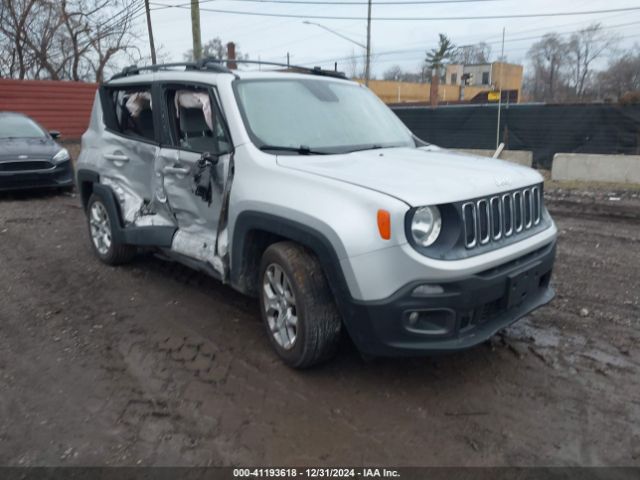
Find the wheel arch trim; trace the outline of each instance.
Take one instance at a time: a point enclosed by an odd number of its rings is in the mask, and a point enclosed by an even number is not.
[[[351,299],[350,289],[344,273],[335,247],[327,237],[316,229],[296,221],[272,214],[256,211],[244,211],[237,216],[234,225],[231,247],[231,269],[230,278],[232,286],[242,292],[247,294],[246,272],[251,268],[245,255],[249,246],[247,244],[250,232],[255,230],[269,233],[300,244],[310,249],[317,256],[329,283],[339,309],[342,314],[342,309]]]
[[[86,210],[90,196],[93,191],[93,187],[99,183],[100,177],[98,173],[92,170],[88,169],[79,169],[76,173],[76,185],[79,191],[83,207]],[[87,190],[86,185],[91,184],[91,189]]]

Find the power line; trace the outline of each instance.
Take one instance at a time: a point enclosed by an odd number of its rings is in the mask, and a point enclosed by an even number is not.
[[[560,32],[549,32],[542,35],[523,37],[512,38],[505,40],[505,43],[509,43],[521,41],[541,39],[548,34],[552,33],[556,33],[559,35],[567,35],[579,32],[581,30],[572,30],[574,31]],[[330,62],[351,60],[352,59],[361,59],[365,57],[362,55],[351,55],[337,58],[330,58],[302,63],[301,65],[321,64]],[[410,53],[424,52],[425,48],[414,48],[410,49],[403,49],[391,50],[374,53],[373,57]],[[620,28],[633,25],[640,24],[640,21],[602,27],[604,29]],[[501,44],[501,41],[494,41],[492,42],[483,42],[489,45]],[[633,38],[638,35],[630,35],[628,36],[623,36],[622,39]],[[483,43],[481,40],[475,43],[476,44]]]
[[[263,31],[266,29],[272,29],[295,21],[295,19],[281,19],[274,22],[274,19],[270,18],[262,18],[264,19],[259,19],[254,22],[246,22],[241,26],[234,26],[230,34],[234,39],[241,38],[244,34],[249,34],[253,35],[257,32]],[[224,37],[226,34],[225,25],[221,25],[217,25],[218,36]],[[295,13],[303,11],[305,7],[293,5],[289,8]],[[155,7],[151,9],[152,11],[163,10],[176,7],[164,5],[166,6]],[[201,4],[215,0],[200,0]],[[161,20],[160,20],[155,23],[167,23]],[[181,6],[186,6],[191,4],[182,3]],[[169,19],[170,22],[175,22],[175,19]],[[152,1],[152,5],[160,5]]]
[[[275,50],[293,45],[301,41],[308,40],[322,36],[326,35],[323,31],[315,34],[309,35],[305,35],[302,37],[297,37],[286,42],[280,43],[276,45],[258,50],[256,51],[252,50],[251,54],[256,54],[263,53],[269,51]],[[344,32],[344,29],[335,29],[339,32]],[[356,24],[356,22],[347,25],[348,27],[352,26]],[[354,36],[360,34],[353,33]],[[345,33],[350,33],[349,31]]]
[[[438,17],[372,17],[371,21],[443,21],[472,20],[510,19],[519,18],[554,17],[567,16],[590,15],[598,14],[636,11],[640,10],[640,7],[632,7],[613,9],[570,12],[539,13],[478,16]],[[307,15],[295,14],[273,13],[229,10],[221,9],[201,8],[201,11],[217,13],[241,15],[270,17],[293,18],[319,19],[330,20],[367,20],[363,17],[343,16]],[[157,6],[173,8],[188,8],[184,5],[170,5],[158,3],[153,4]]]
[[[99,26],[105,29],[109,25],[113,26],[123,22],[129,19],[144,8],[144,4],[134,6],[132,2],[120,10],[111,15],[108,20],[101,24],[98,23],[98,21],[91,19],[95,26]]]
[[[395,58],[389,59],[378,60],[374,63],[379,64],[387,64],[393,62],[397,63],[400,61],[406,62],[418,60],[422,60],[424,56],[413,56],[409,57],[400,59]],[[329,64],[333,67],[334,61],[330,61],[314,62],[300,63],[301,66],[311,65],[316,66],[318,65]],[[506,53],[520,52],[523,51],[528,50],[528,47],[521,48],[510,49]],[[631,35],[628,35],[620,38],[625,40],[640,37],[640,34],[635,34]],[[377,54],[373,53],[373,58],[375,58]]]
[[[584,25],[586,21],[593,23],[593,20],[580,20],[580,21],[568,23],[564,23],[559,25],[556,25],[552,28],[559,28],[575,26]],[[547,26],[524,29],[524,30],[519,29],[519,33],[527,33],[547,30],[551,27]],[[611,19],[626,15],[626,12],[624,12],[602,18],[596,20],[597,23],[601,23],[602,21]],[[499,39],[499,35],[492,35],[494,36],[488,37],[488,39]]]
[[[127,7],[125,11],[121,11],[118,15],[115,15],[102,24],[95,24],[98,26],[104,31],[110,29],[116,28],[123,25],[128,22],[132,23],[136,19],[140,17],[142,11],[142,15],[144,15],[145,5],[143,3],[135,7]],[[122,18],[117,18],[119,16]]]
[[[546,31],[546,33],[539,36],[536,36],[525,38],[521,40],[542,38],[547,33],[559,33],[554,31],[550,31],[550,26],[530,29],[519,30],[520,34],[525,33],[542,31]],[[594,24],[591,20],[587,21],[583,20],[581,21],[562,24],[553,26],[552,28],[558,28],[576,26],[581,26],[584,28]],[[483,40],[465,42],[464,45],[484,43],[491,45],[495,45],[501,43],[501,40],[489,41],[494,38],[500,38],[492,34],[492,36],[488,37]],[[618,28],[639,23],[637,22],[631,22],[623,24],[606,26],[602,26],[602,29]],[[404,46],[415,45],[424,45],[425,41],[415,42],[405,43]],[[621,16],[620,14],[606,17],[608,19]],[[517,41],[520,37],[516,39],[505,40],[508,42]],[[576,33],[581,30],[573,30],[567,33]],[[466,39],[470,37],[466,35],[460,38]],[[599,23],[604,19],[599,19],[598,22]],[[472,35],[473,39],[478,35]],[[565,34],[561,32],[558,34]]]
[[[413,56],[399,59],[396,58],[377,60],[374,63],[377,65],[404,62],[419,61],[424,59],[424,56]],[[335,61],[331,61],[309,62],[300,63],[300,66],[315,66],[330,65],[332,69]],[[514,52],[527,50],[527,47],[523,48],[511,49],[506,52],[506,54]],[[635,34],[633,35],[626,36],[622,39],[628,39],[640,37],[640,34]],[[371,57],[375,59],[376,55],[375,53]],[[352,56],[347,59],[353,58]]]
[[[252,53],[262,53],[275,50],[287,46],[309,39],[316,38],[321,35],[321,34],[307,35],[273,46],[261,49],[257,51],[252,51]],[[556,25],[554,28],[562,27],[581,26],[586,27],[591,24],[592,20],[584,20],[576,22],[566,23],[560,25]],[[499,40],[494,42],[490,40],[496,36],[491,36],[483,40],[471,42],[465,42],[465,45],[470,44],[475,44],[483,42],[489,44],[497,44],[501,42]],[[543,31],[549,31],[549,26],[530,29],[519,30],[519,33],[525,33]],[[603,29],[616,28],[630,25],[634,25],[638,22],[633,22],[624,24],[608,26],[604,26]],[[424,40],[417,42],[405,42],[403,46],[416,45],[424,45],[425,41]],[[624,13],[610,16],[598,20],[599,22],[605,19],[611,19],[625,15]],[[461,37],[464,39],[477,37],[477,35],[465,36]],[[358,21],[351,23],[348,26],[356,25],[360,22]],[[532,37],[535,38],[542,38],[540,37]],[[508,42],[512,40],[507,40]]]

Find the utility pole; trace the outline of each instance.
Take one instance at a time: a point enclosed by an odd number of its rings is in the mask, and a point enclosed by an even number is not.
[[[200,17],[199,0],[191,0],[191,15],[192,27],[193,49],[193,55],[195,60],[200,60],[202,56],[201,32],[200,25]]]
[[[365,75],[365,85],[368,86],[370,78],[370,67],[371,45],[371,20],[372,0],[368,0],[367,28],[366,54]]]
[[[156,54],[153,35],[151,19],[150,12],[149,4],[149,0],[145,0],[146,17],[147,21],[148,32],[151,54],[152,65],[156,65],[157,61],[156,60]]]
[[[501,118],[502,96],[502,77],[504,57],[505,32],[507,28],[503,27],[502,42],[502,48],[500,61],[499,88],[499,96],[498,111],[497,120],[496,143],[496,149],[498,149],[500,144],[500,126]]]

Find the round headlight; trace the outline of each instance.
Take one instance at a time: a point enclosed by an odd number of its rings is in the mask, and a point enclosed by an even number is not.
[[[437,239],[441,231],[442,222],[440,213],[437,207],[428,206],[419,208],[416,210],[412,219],[411,228],[411,233],[416,244],[423,247],[427,247],[433,244]]]

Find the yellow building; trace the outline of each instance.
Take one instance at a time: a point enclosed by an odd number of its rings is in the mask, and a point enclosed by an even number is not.
[[[517,92],[516,97],[520,102],[523,78],[523,66],[519,65],[500,62],[472,65],[448,65],[438,89],[438,96],[439,102],[468,102],[479,94],[486,92],[510,91]],[[386,103],[425,102],[429,102],[430,83],[421,83],[371,80],[368,87],[373,91]],[[489,101],[497,100],[498,95],[489,96]]]
[[[501,62],[493,62],[495,63],[462,65],[460,64],[447,65],[444,81],[446,85],[458,86],[462,88],[460,100],[469,100],[473,98],[466,93],[471,93],[476,94],[480,91],[489,91],[512,90],[518,92],[517,97],[520,98],[523,79],[523,66]],[[477,87],[481,90],[474,89],[469,92],[464,91],[469,87]]]

